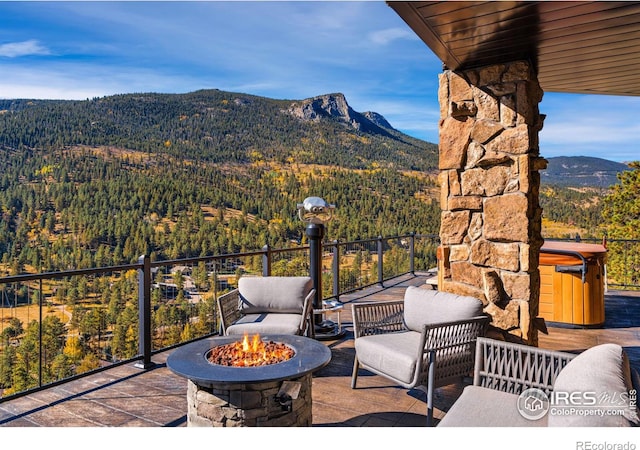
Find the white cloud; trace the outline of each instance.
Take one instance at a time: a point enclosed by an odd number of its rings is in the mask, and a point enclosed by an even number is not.
[[[374,43],[380,45],[386,45],[396,40],[400,39],[415,40],[416,36],[407,29],[399,28],[389,28],[382,30],[376,31],[369,34],[369,39]]]
[[[116,67],[97,67],[81,64],[61,64],[49,65],[35,70],[27,66],[0,66],[3,76],[0,80],[0,98],[23,98],[80,100],[96,97],[134,92],[171,92],[176,93],[205,88],[199,80],[188,77],[177,77],[167,74],[158,73],[153,70],[120,66]]]
[[[10,43],[0,45],[0,56],[12,58],[17,57],[33,55],[46,55],[50,54],[50,51],[36,40],[28,40],[26,41]]]
[[[0,83],[0,98],[15,98],[38,99],[59,100],[63,99],[82,100],[96,96],[96,91],[92,89],[85,90],[81,88],[75,89],[69,86],[53,86],[31,85],[8,83]]]
[[[554,144],[572,146],[583,144],[611,144],[631,142],[630,137],[640,135],[640,124],[626,123],[607,123],[587,121],[580,123],[566,121],[560,123],[546,124],[540,134],[542,138]]]

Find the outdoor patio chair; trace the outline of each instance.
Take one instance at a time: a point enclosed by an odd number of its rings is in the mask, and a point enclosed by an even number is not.
[[[218,297],[217,301],[222,335],[229,335],[257,334],[264,335],[276,334],[303,335],[313,337],[312,315],[311,315],[313,299],[315,292],[311,278],[303,276],[297,277],[275,276],[267,277],[241,277],[238,282],[238,288]]]
[[[354,342],[356,354],[353,367],[352,388],[355,389],[360,366],[407,389],[417,388],[427,393],[427,425],[431,427],[433,420],[433,389],[454,383],[472,375],[476,338],[485,334],[490,318],[484,313],[481,301],[476,298],[411,286],[405,291],[404,300],[384,302],[353,304]]]
[[[544,349],[516,343],[511,343],[480,337],[477,344],[473,384],[466,387],[438,425],[442,427],[615,427],[639,426],[640,422],[635,401],[639,384],[637,371],[631,367],[625,349],[618,344],[608,343],[596,345],[578,354]]]

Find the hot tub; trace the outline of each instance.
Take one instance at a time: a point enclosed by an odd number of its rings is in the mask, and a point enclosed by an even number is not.
[[[550,322],[562,323],[579,326],[591,326],[596,327],[602,325],[605,319],[604,296],[605,261],[607,249],[603,245],[568,242],[546,241],[541,249],[539,264],[541,283],[539,309],[539,316]]]

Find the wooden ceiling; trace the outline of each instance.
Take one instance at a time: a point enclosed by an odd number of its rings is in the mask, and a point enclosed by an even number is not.
[[[442,61],[450,70],[465,69],[521,59],[530,60],[537,69],[539,82],[544,91],[640,96],[640,2],[614,1],[585,2],[581,1],[548,1],[532,2],[510,1],[464,1],[410,2],[390,1],[386,2],[413,30]]]

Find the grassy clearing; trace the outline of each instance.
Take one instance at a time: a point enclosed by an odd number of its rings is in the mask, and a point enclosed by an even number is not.
[[[552,221],[543,217],[542,222],[542,235],[548,237],[575,237],[577,233],[583,236],[587,234],[587,230],[583,228],[578,227],[562,223]]]
[[[33,320],[40,321],[40,313],[38,305],[20,305],[16,307],[8,307],[0,308],[0,334],[8,325],[11,318],[17,318],[21,321],[24,327]],[[52,306],[43,306],[42,317],[43,319],[48,316],[57,316],[64,324],[68,323],[71,317],[71,311],[63,305],[56,305]]]

